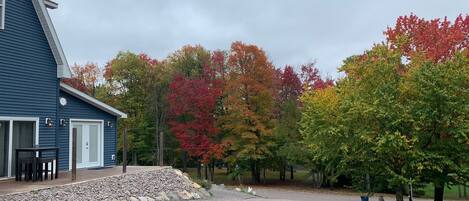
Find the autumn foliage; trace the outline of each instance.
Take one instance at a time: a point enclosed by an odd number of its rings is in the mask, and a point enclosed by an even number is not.
[[[97,82],[100,80],[101,72],[96,63],[88,63],[84,65],[80,65],[76,64],[75,65],[71,67],[73,73],[72,78],[64,79],[63,82],[83,92],[92,95],[94,94],[95,87],[99,84]]]
[[[469,16],[460,15],[452,22],[445,17],[444,19],[439,19],[427,20],[412,14],[408,16],[402,16],[398,18],[395,27],[389,27],[385,33],[388,42],[391,48],[401,50],[404,56],[411,58],[414,57],[421,57],[435,62],[442,61],[452,58],[457,52],[469,49]],[[465,52],[469,55],[469,51]]]
[[[311,172],[316,186],[336,187],[341,179],[355,188],[364,192],[379,191],[395,191],[397,200],[402,201],[408,184],[424,184],[433,183],[435,187],[435,200],[442,201],[445,186],[469,181],[468,164],[469,86],[469,16],[460,15],[452,22],[448,18],[428,20],[412,15],[397,18],[396,24],[385,31],[386,41],[374,45],[363,53],[346,58],[338,71],[344,76],[337,79],[324,78],[313,62],[298,66],[284,65],[276,67],[263,49],[253,44],[233,42],[227,50],[210,51],[199,45],[186,45],[163,59],[157,60],[145,54],[121,52],[105,66],[102,75],[96,64],[77,65],[73,66],[74,77],[64,82],[126,112],[130,118],[119,120],[120,131],[127,127],[129,151],[134,162],[140,165],[155,165],[158,158],[160,133],[164,133],[164,150],[165,164],[185,168],[187,164],[196,164],[201,177],[201,163],[213,174],[216,165],[228,167],[228,173],[241,179],[241,174],[250,171],[253,182],[260,182],[262,170],[279,171],[279,180],[287,180],[286,172],[289,168],[293,177],[295,167],[301,166]],[[123,147],[120,140],[118,146]]]
[[[222,94],[220,80],[216,79],[212,80],[208,71],[201,76],[192,78],[185,77],[184,75],[176,75],[170,85],[170,92],[168,96],[168,100],[170,107],[170,112],[171,120],[169,123],[171,130],[178,140],[182,149],[183,149],[192,157],[201,159],[205,163],[209,162],[213,157],[217,158],[221,158],[219,149],[220,147],[215,140],[221,129],[216,127],[214,114],[217,106],[217,101]]]

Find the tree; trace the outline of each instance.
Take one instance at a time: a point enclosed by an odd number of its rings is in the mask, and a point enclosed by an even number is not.
[[[134,165],[140,162],[147,163],[154,161],[154,156],[153,151],[156,146],[154,143],[154,131],[152,114],[152,110],[149,110],[154,103],[150,97],[151,91],[148,87],[153,82],[156,75],[151,73],[158,72],[151,70],[158,66],[156,61],[149,59],[149,57],[143,54],[139,55],[129,52],[120,52],[116,57],[106,65],[104,75],[106,82],[109,96],[111,94],[115,106],[128,114],[128,118],[121,121],[119,125],[121,132],[124,127],[129,129],[128,134],[129,149],[132,153],[132,158]]]
[[[317,171],[319,176],[324,174],[328,183],[335,183],[339,175],[344,172],[342,160],[344,156],[349,154],[348,142],[350,137],[347,132],[344,132],[345,127],[341,125],[340,98],[339,93],[336,87],[330,87],[322,89],[305,91],[300,98],[303,106],[301,112],[300,130],[303,140],[304,148],[303,153],[307,154],[307,164],[313,169]],[[321,182],[317,182],[316,186],[321,187]]]
[[[301,78],[304,90],[310,90],[323,89],[334,85],[334,81],[333,80],[329,78],[325,79],[322,79],[320,75],[319,70],[316,68],[314,63],[308,63],[301,66]]]
[[[399,72],[400,64],[400,54],[389,50],[385,46],[377,45],[371,50],[362,55],[349,57],[344,63],[340,70],[346,74],[344,78],[338,81],[337,88],[326,88],[306,93],[303,98],[305,108],[302,121],[302,132],[314,155],[313,162],[322,169],[333,183],[339,174],[345,174],[351,176],[357,189],[367,191],[368,195],[377,189],[379,183],[385,183],[396,190],[396,200],[403,201],[404,185],[408,183],[408,179],[414,171],[413,158],[416,154],[412,148],[414,140],[409,131],[408,123],[403,116],[405,109],[400,102],[401,98],[399,88],[401,81]]]
[[[185,76],[188,77],[199,75],[202,75],[205,67],[210,65],[210,61],[211,57],[210,52],[201,46],[199,45],[194,46],[186,45],[172,54],[168,56],[166,60],[167,64],[171,66],[176,72]]]
[[[276,115],[276,120],[277,120],[274,131],[275,144],[274,151],[275,155],[278,157],[279,165],[280,179],[285,181],[285,174],[287,165],[290,165],[291,177],[293,177],[293,164],[299,160],[301,154],[300,138],[298,123],[300,119],[299,101],[299,97],[302,92],[302,84],[297,72],[296,74],[291,66],[285,66],[283,71],[279,69],[277,72],[278,92],[275,109],[279,111]]]
[[[240,162],[247,162],[251,168],[253,182],[260,182],[260,161],[272,155],[270,148],[273,144],[272,139],[272,133],[273,123],[272,119],[274,102],[273,103],[274,83],[274,67],[268,59],[264,51],[254,45],[248,45],[241,42],[236,42],[231,45],[231,49],[228,60],[228,72],[224,89],[224,106],[226,110],[220,120],[219,125],[230,134],[224,139],[230,146],[228,151],[231,155],[226,160],[233,165]]]
[[[223,152],[222,147],[216,140],[216,136],[220,132],[215,123],[215,113],[218,100],[222,94],[220,80],[212,77],[211,69],[206,67],[203,76],[188,78],[182,75],[176,75],[170,85],[170,92],[168,96],[168,100],[170,108],[171,121],[169,122],[172,131],[178,140],[180,145],[190,156],[207,165],[214,158],[220,159]]]
[[[90,95],[95,96],[95,90],[98,84],[101,80],[101,72],[97,65],[97,64],[89,62],[83,66],[76,64],[75,65],[71,67],[73,72],[73,74],[72,78],[70,78],[64,79],[64,83],[65,83],[81,91]]]
[[[464,79],[453,73],[467,73],[464,62],[469,56],[469,16],[459,15],[453,23],[446,18],[442,19],[426,20],[415,15],[398,17],[395,27],[390,27],[385,33],[387,37],[387,42],[392,49],[400,51],[407,60],[406,68],[401,69],[401,73],[411,80],[407,82],[405,88],[411,97],[408,103],[411,117],[415,120],[414,128],[416,133],[420,133],[419,139],[426,143],[419,148],[425,150],[427,164],[435,169],[426,173],[427,179],[435,184],[435,200],[443,200],[444,185],[453,182],[452,178],[448,176],[449,172],[454,173],[461,177],[461,168],[454,168],[454,164],[458,165],[462,163],[451,157],[460,154],[460,143],[446,139],[459,138],[450,134],[468,123],[461,122],[449,130],[448,124],[454,124],[454,119],[465,119],[459,112],[465,109],[455,97],[460,97],[460,91],[466,87],[462,83]],[[442,80],[445,76],[449,80]],[[438,146],[442,149],[434,149]],[[448,135],[452,137],[442,137]],[[448,146],[440,146],[444,144]]]
[[[415,15],[411,14],[410,16],[402,16],[398,18],[394,27],[389,27],[385,33],[389,46],[394,49],[399,49],[408,59],[420,57],[436,62],[447,60],[453,58],[456,53],[469,48],[469,42],[468,38],[469,34],[469,15],[463,16],[459,15],[453,23],[446,18],[442,19],[426,20]],[[468,51],[465,55],[469,55]]]
[[[404,91],[410,97],[406,100],[405,104],[409,106],[409,114],[412,119],[413,131],[413,135],[418,136],[417,147],[423,151],[424,166],[422,175],[425,181],[433,182],[435,187],[434,196],[435,201],[443,201],[444,187],[450,184],[465,184],[469,178],[468,166],[469,162],[469,79],[469,59],[465,52],[459,52],[452,56],[452,58],[444,62],[440,62],[436,64],[432,62],[426,62],[418,68],[409,70]]]

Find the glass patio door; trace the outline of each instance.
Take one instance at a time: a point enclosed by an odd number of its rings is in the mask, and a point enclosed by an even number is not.
[[[16,166],[15,150],[18,148],[30,148],[35,145],[36,137],[36,130],[37,128],[36,121],[9,120],[0,120],[0,177],[11,177],[14,173]],[[26,153],[21,153],[19,156],[20,158],[25,157],[30,157],[33,155]]]
[[[101,141],[100,134],[101,136],[100,127],[100,123],[73,123],[73,128],[77,128],[77,167],[80,168],[95,167],[100,166],[100,151]]]
[[[7,177],[8,175],[8,167],[9,147],[9,121],[0,121],[0,178],[3,177]]]

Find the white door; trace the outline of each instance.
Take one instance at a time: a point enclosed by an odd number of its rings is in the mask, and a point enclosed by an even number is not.
[[[76,123],[72,123],[72,128],[77,128],[77,168],[82,168],[95,167],[100,166],[101,162],[101,149],[102,145],[101,138],[101,123],[84,123],[78,122]]]

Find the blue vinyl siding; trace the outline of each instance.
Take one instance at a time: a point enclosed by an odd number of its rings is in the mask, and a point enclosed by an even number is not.
[[[104,120],[104,166],[110,166],[115,165],[115,161],[111,158],[113,154],[116,154],[117,130],[116,117],[89,104],[66,93],[61,91],[59,96],[66,98],[68,103],[65,107],[59,106],[59,119],[66,119],[69,123],[69,119],[81,119]],[[69,169],[69,143],[70,129],[68,124],[66,127],[59,127],[59,135],[58,139],[60,150],[60,154],[59,158],[61,162],[60,161],[59,167],[62,169]],[[106,126],[108,121],[112,122],[112,127]]]
[[[60,81],[57,77],[57,65],[46,37],[31,0],[6,0],[5,23],[5,29],[0,31],[0,117],[30,117],[39,118],[39,146],[60,146],[60,169],[68,169],[69,159],[69,127],[59,127],[59,119],[63,118],[68,120],[72,118],[83,119],[99,119],[112,122],[112,127],[104,126],[104,165],[108,166],[116,164],[111,159],[111,155],[116,153],[116,122],[117,118],[91,105],[62,92],[62,95],[68,99],[68,106],[60,107],[58,103],[60,91],[59,86]],[[50,128],[45,126],[45,118],[51,118],[54,126]]]
[[[57,98],[59,82],[57,78],[57,66],[45,35],[34,8],[31,0],[6,0],[5,23],[5,29],[0,31],[0,116],[29,117],[40,117],[39,132],[39,144],[46,146],[56,146],[55,124],[53,128],[46,127],[44,122],[46,118],[52,118],[53,122],[57,122]]]

